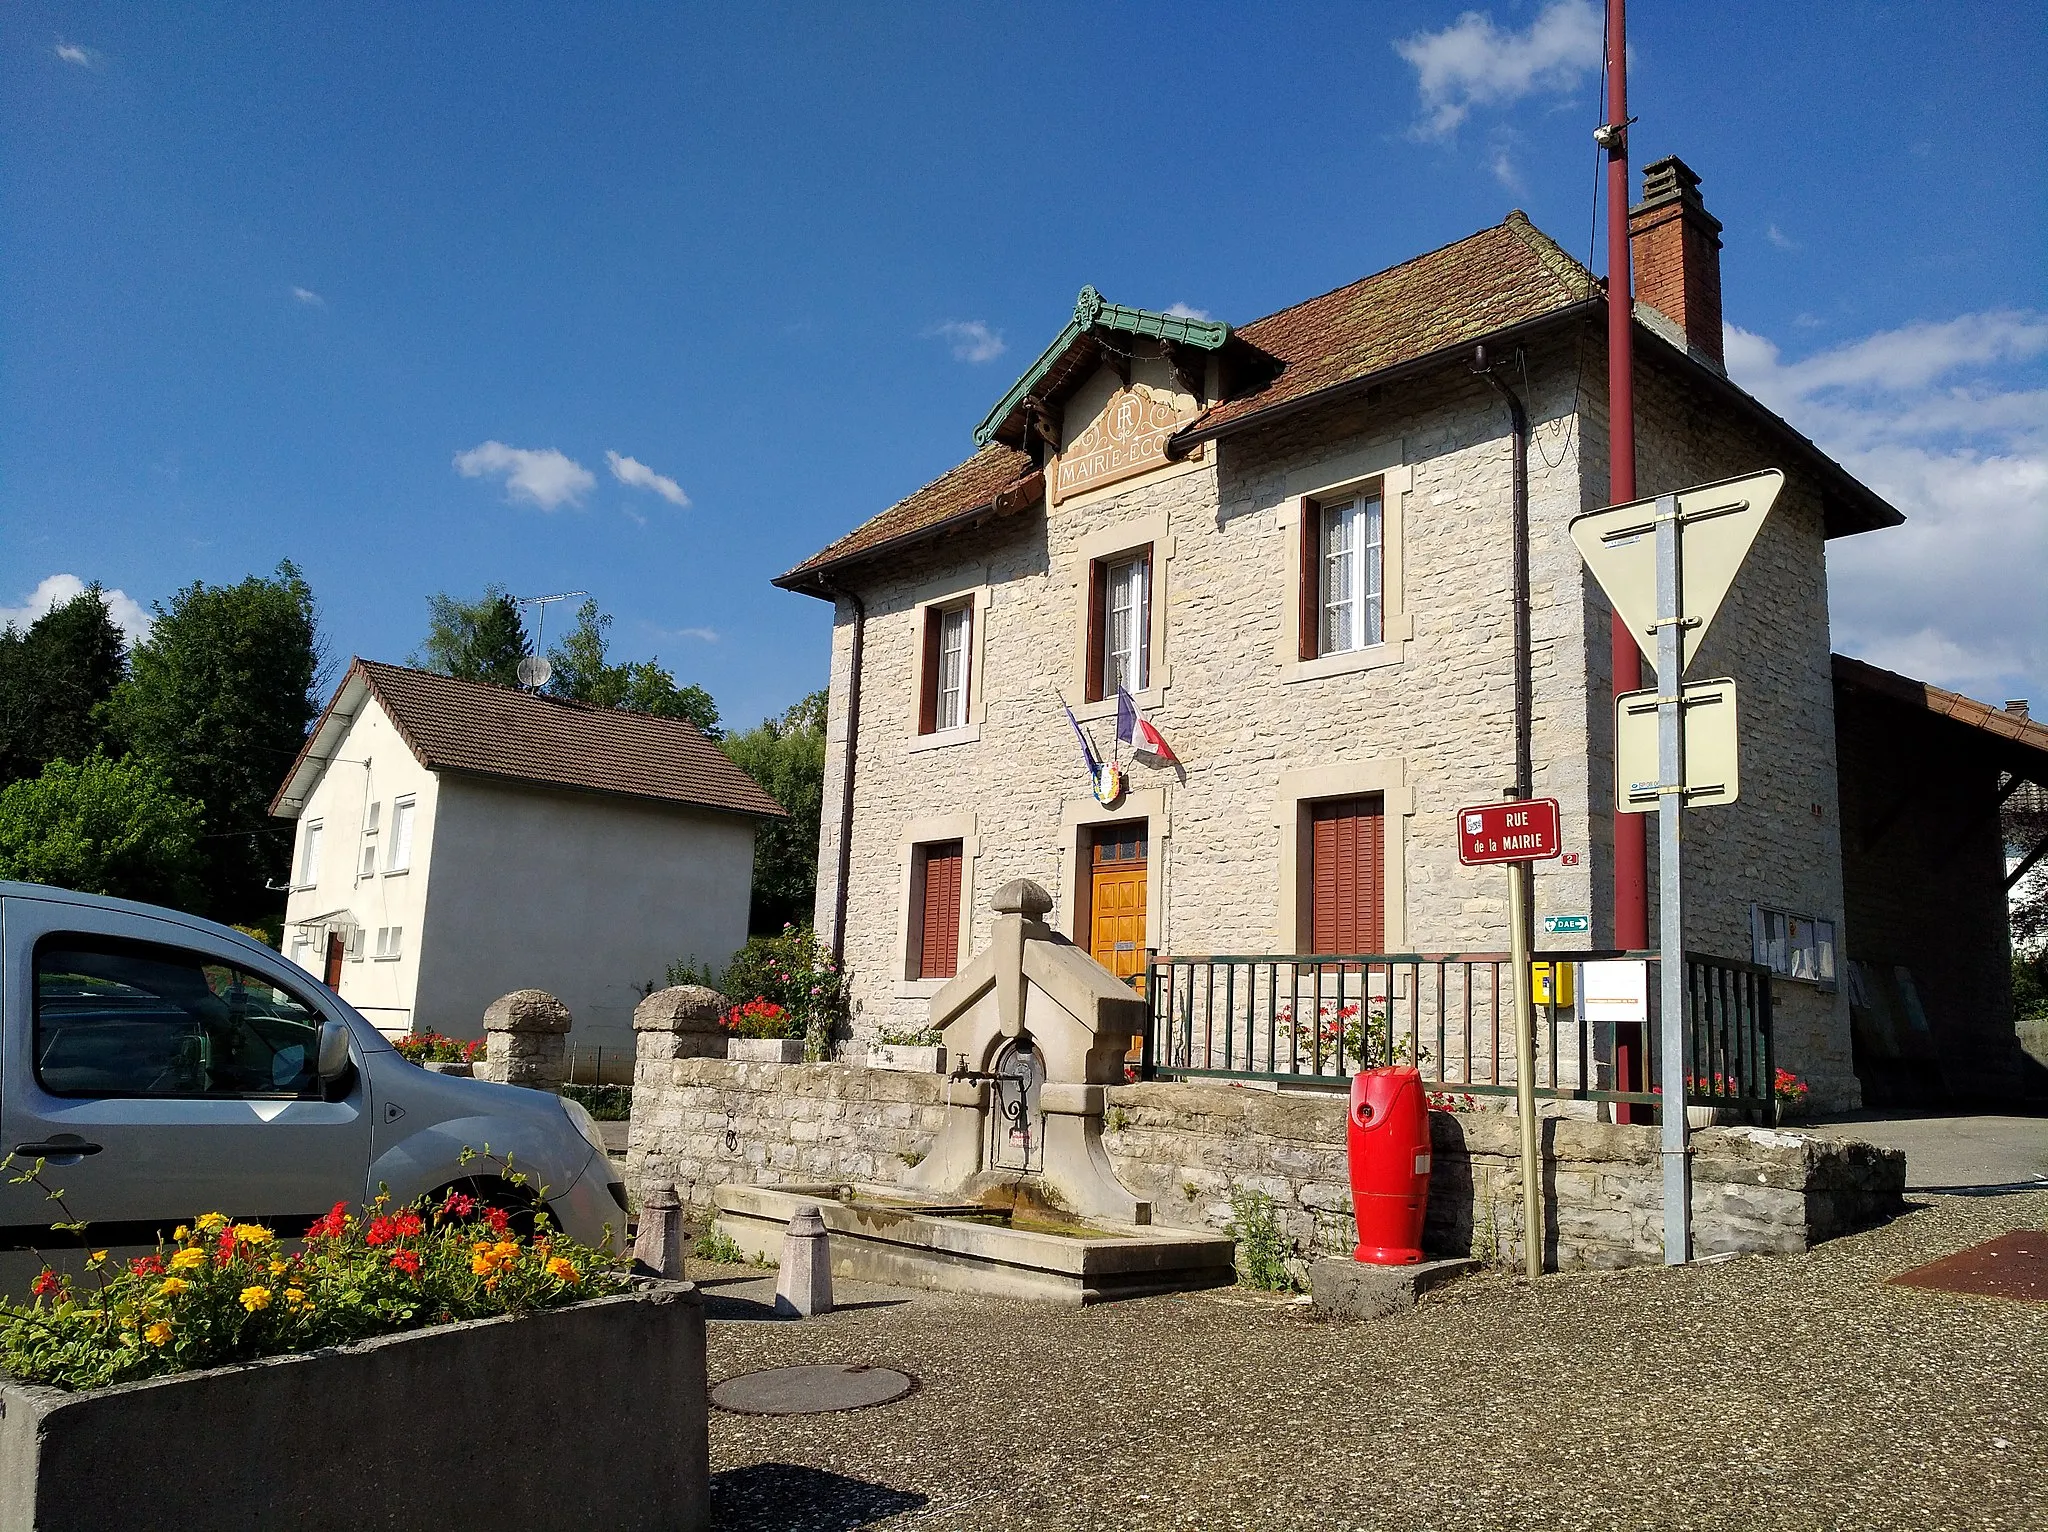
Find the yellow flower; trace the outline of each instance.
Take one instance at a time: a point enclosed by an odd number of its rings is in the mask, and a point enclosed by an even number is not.
[[[311,1307],[307,1304],[305,1291],[298,1287],[290,1287],[285,1290],[284,1296],[288,1305],[294,1309],[305,1307]]]
[[[203,1234],[211,1234],[219,1232],[227,1226],[228,1221],[225,1215],[218,1212],[210,1212],[198,1218],[196,1226],[198,1231]]]
[[[108,1250],[102,1249],[91,1253],[86,1264],[89,1269],[99,1266],[107,1260]]]
[[[164,1297],[176,1297],[189,1290],[193,1284],[183,1278],[173,1276],[165,1278],[158,1288],[158,1295]]]
[[[238,1297],[244,1309],[252,1313],[268,1307],[273,1299],[271,1289],[258,1285],[253,1285],[243,1289]]]
[[[565,1284],[575,1284],[579,1279],[578,1273],[572,1263],[565,1258],[557,1256],[549,1259],[545,1268],[548,1274]]]
[[[271,1242],[274,1237],[272,1233],[267,1227],[257,1224],[237,1224],[234,1229],[234,1235],[237,1242],[257,1246]]]
[[[472,1265],[473,1275],[493,1276],[517,1260],[519,1253],[518,1244],[508,1241],[501,1241],[494,1244],[489,1242],[477,1242],[473,1248]]]
[[[192,1233],[188,1226],[181,1224],[175,1228],[173,1235],[173,1240],[182,1242]]]
[[[267,1266],[272,1277],[282,1276],[288,1270],[288,1263],[282,1260],[274,1259]]]
[[[168,1322],[158,1321],[147,1326],[143,1333],[144,1339],[152,1346],[161,1347],[169,1342],[173,1330]]]
[[[179,1251],[173,1255],[169,1264],[174,1271],[186,1271],[196,1269],[205,1265],[207,1258],[206,1252],[202,1248],[190,1247]]]

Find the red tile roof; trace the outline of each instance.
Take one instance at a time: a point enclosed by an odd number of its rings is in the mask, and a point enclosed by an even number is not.
[[[1966,726],[2040,754],[2042,759],[2031,764],[2036,772],[2048,766],[2048,724],[1840,654],[1831,656],[1836,684],[1864,690]]]
[[[1594,277],[1516,210],[1503,223],[1237,329],[1237,337],[1275,358],[1282,368],[1263,388],[1213,405],[1178,435],[1188,441],[1203,439],[1243,419],[1400,365],[1471,344],[1503,330],[1553,315],[1600,295]]]
[[[317,769],[331,756],[365,691],[376,696],[421,764],[435,770],[766,817],[784,817],[784,809],[689,721],[581,704],[356,658],[272,804],[273,813],[304,799]]]
[[[806,578],[837,564],[981,512],[996,513],[1023,509],[1038,502],[1042,492],[1037,469],[1027,453],[994,441],[962,463],[782,575],[774,583],[785,586],[814,583]]]

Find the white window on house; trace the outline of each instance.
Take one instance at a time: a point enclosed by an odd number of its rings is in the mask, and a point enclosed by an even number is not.
[[[1383,638],[1384,553],[1382,499],[1371,493],[1321,506],[1321,551],[1320,654],[1349,652],[1379,644]]]
[[[377,960],[391,960],[400,957],[402,949],[402,926],[388,926],[377,928],[373,957]]]
[[[296,882],[299,887],[311,887],[318,882],[320,845],[323,835],[323,822],[311,821],[303,824],[300,837],[300,860]]]
[[[363,959],[363,927],[353,926],[348,929],[345,939],[345,952],[348,960],[358,962]]]
[[[310,963],[313,951],[313,940],[309,933],[302,930],[295,933],[292,939],[290,950],[291,961],[302,969],[311,972]]]
[[[967,723],[970,674],[972,605],[962,605],[946,609],[940,617],[936,709],[936,728],[942,730],[962,727]]]
[[[378,843],[381,803],[371,802],[366,806],[362,831],[358,870],[358,878],[374,876],[378,865]]]
[[[1102,696],[1114,697],[1119,687],[1134,694],[1149,685],[1150,589],[1150,550],[1136,557],[1106,563],[1103,572],[1103,643]]]
[[[1812,983],[1831,992],[1838,982],[1834,922],[1752,904],[1751,908],[1753,961],[1768,968],[1775,976]]]
[[[386,869],[389,872],[405,872],[409,867],[416,802],[411,796],[394,800],[390,834],[390,844]]]

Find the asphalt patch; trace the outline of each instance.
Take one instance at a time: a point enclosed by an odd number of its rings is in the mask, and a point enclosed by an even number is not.
[[[1890,1279],[1893,1285],[2048,1304],[2048,1231],[2022,1230],[2008,1233],[1944,1258],[1910,1270]]]
[[[865,1409],[900,1400],[916,1388],[916,1379],[908,1373],[867,1364],[783,1366],[744,1374],[725,1380],[710,1391],[713,1405],[737,1415],[806,1415]]]

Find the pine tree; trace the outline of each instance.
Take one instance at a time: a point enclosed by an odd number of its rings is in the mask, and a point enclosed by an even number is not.
[[[106,741],[105,703],[126,674],[125,638],[112,619],[100,585],[93,584],[66,603],[52,608],[23,631],[10,624],[0,635],[0,784],[36,776],[51,761],[81,762]]]
[[[413,666],[455,678],[508,687],[518,686],[518,664],[532,652],[517,604],[503,586],[489,585],[478,600],[464,603],[442,592],[429,597],[430,629],[419,650],[407,660]]]

